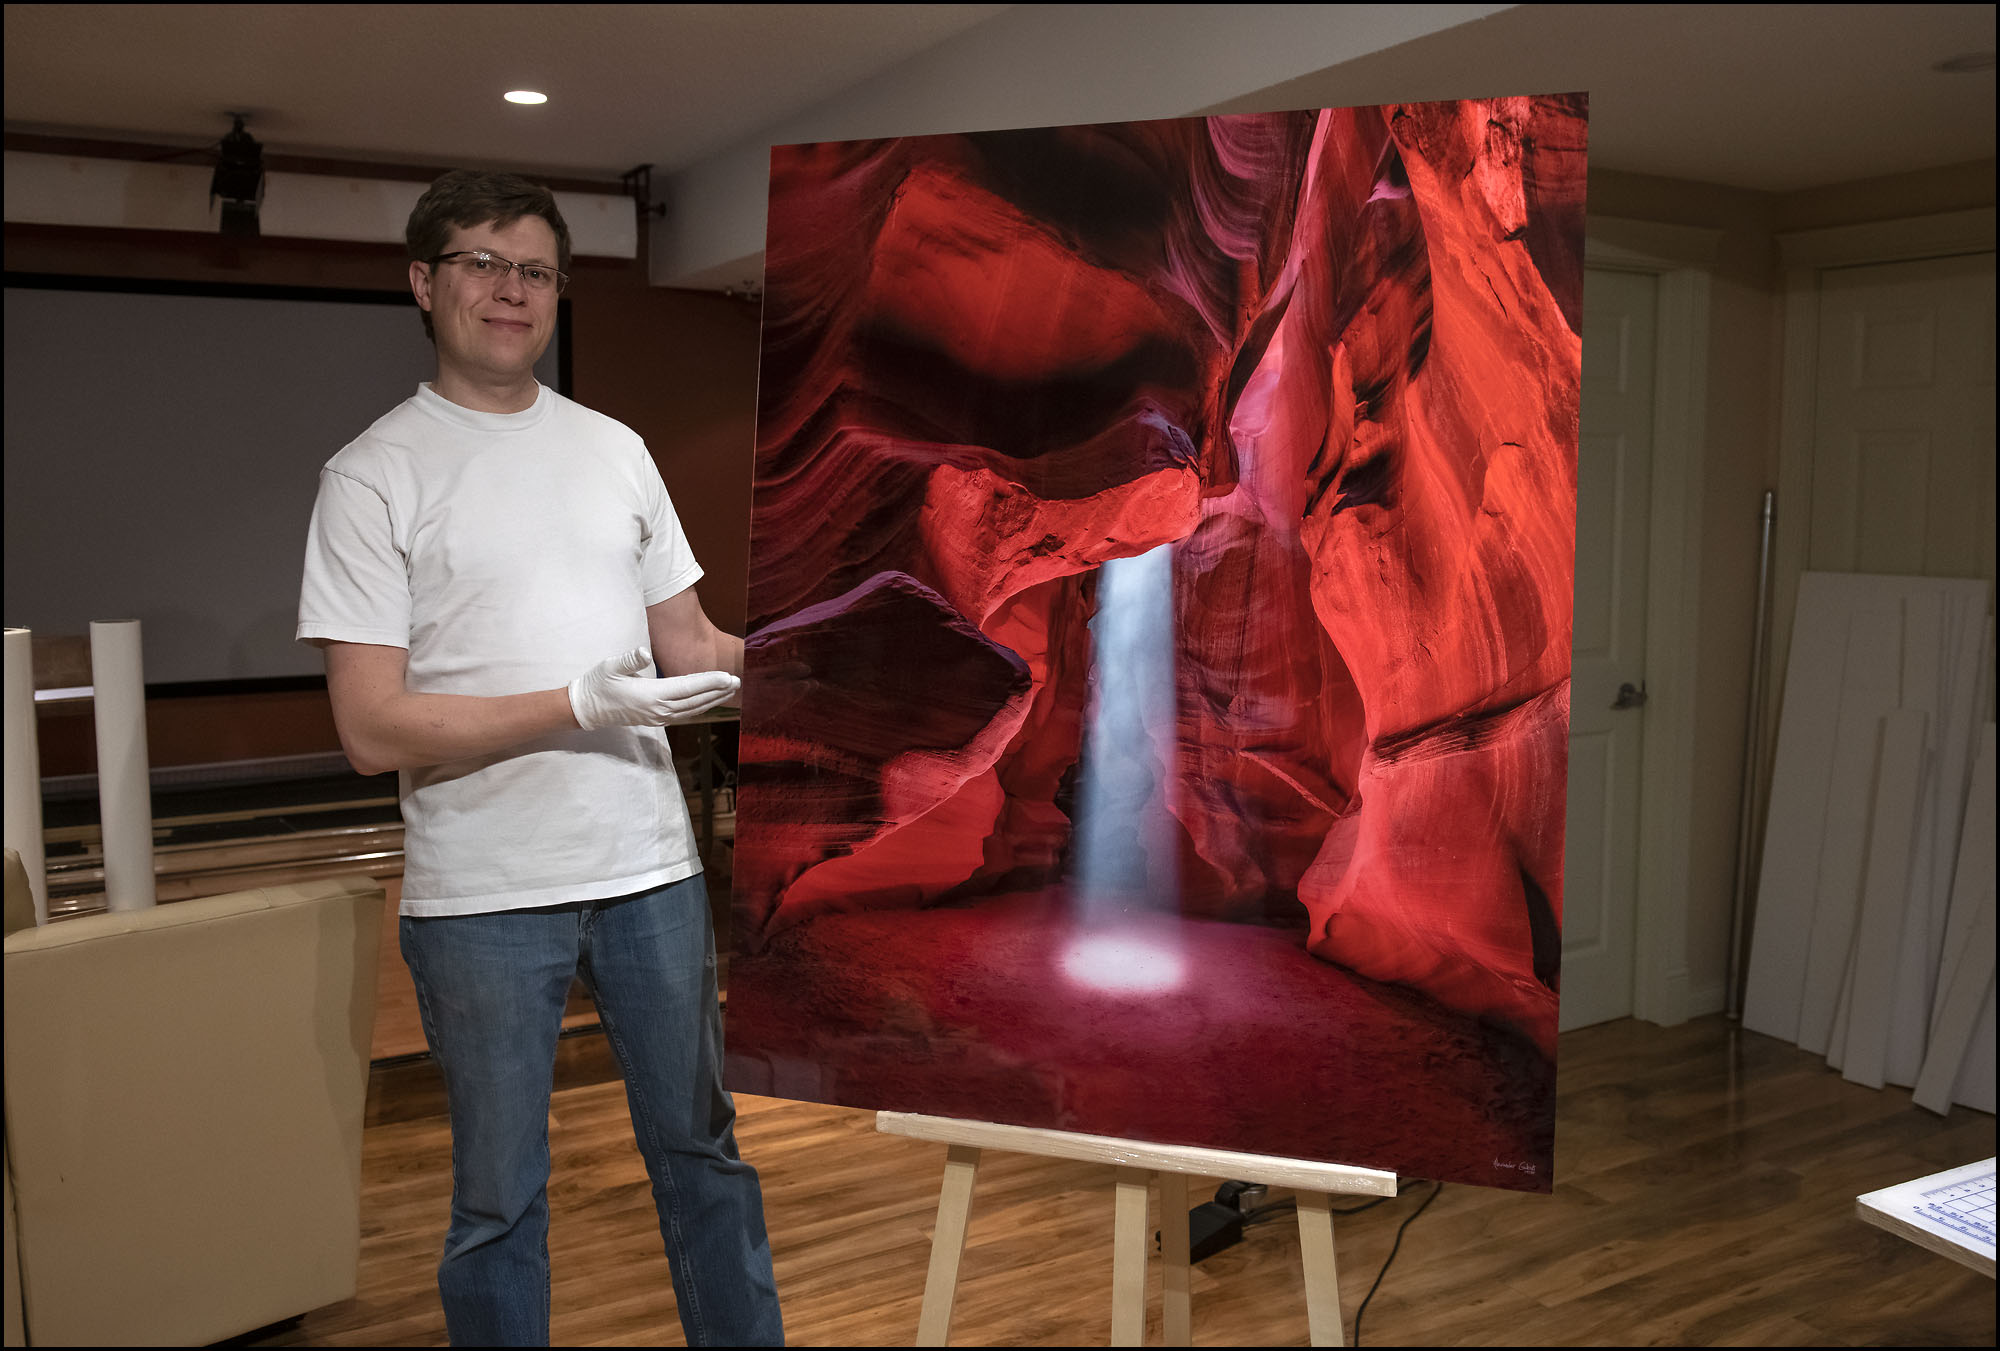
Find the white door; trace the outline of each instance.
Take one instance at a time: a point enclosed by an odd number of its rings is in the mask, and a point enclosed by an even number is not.
[[[1983,578],[1995,577],[1995,267],[1990,253],[1834,269],[1822,274],[1808,568],[1819,570]]]
[[[1592,268],[1585,272],[1581,430],[1579,452],[1576,583],[1559,1027],[1570,1030],[1632,1013],[1645,640],[1657,278]]]

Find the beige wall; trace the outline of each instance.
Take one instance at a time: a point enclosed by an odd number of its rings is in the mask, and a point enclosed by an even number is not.
[[[1995,205],[1996,160],[1989,158],[1967,163],[1840,184],[1778,196],[1773,205],[1773,226],[1779,232],[1929,215]]]
[[[1591,172],[1588,203],[1592,215],[1701,227],[1721,232],[1712,280],[1706,420],[1701,478],[1699,614],[1687,935],[1691,1014],[1721,1008],[1736,857],[1741,770],[1754,624],[1760,508],[1763,491],[1777,486],[1783,331],[1776,235],[1785,231],[1932,214],[1995,204],[1993,159],[1783,194],[1611,171]]]

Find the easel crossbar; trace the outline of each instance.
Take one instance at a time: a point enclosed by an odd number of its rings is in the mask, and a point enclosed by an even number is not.
[[[1306,1191],[1391,1197],[1397,1194],[1397,1174],[1376,1169],[1189,1146],[1146,1143],[1119,1138],[916,1114],[882,1111],[877,1114],[877,1131],[928,1141],[1170,1173],[1223,1178]]]

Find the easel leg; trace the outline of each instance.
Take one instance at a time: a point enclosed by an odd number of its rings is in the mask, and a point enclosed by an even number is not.
[[[980,1153],[974,1146],[949,1145],[917,1338],[918,1346],[937,1347],[948,1346],[958,1271],[968,1227],[970,1206]]]
[[[1147,1251],[1148,1174],[1144,1169],[1120,1167],[1116,1174],[1113,1290],[1111,1340],[1112,1346],[1142,1346],[1144,1337]]]
[[[1322,1192],[1298,1191],[1296,1198],[1309,1329],[1309,1343],[1313,1346],[1344,1346],[1344,1334],[1341,1316],[1331,1210],[1327,1194]]]
[[[1163,1172],[1158,1175],[1160,1184],[1163,1273],[1163,1346],[1191,1347],[1191,1305],[1188,1185],[1186,1174]]]

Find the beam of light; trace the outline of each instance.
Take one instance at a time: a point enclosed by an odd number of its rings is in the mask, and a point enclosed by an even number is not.
[[[1092,618],[1093,676],[1081,765],[1071,891],[1080,927],[1062,962],[1065,974],[1079,983],[1109,990],[1164,990],[1181,984],[1184,964],[1165,926],[1150,925],[1143,939],[1132,927],[1156,915],[1174,915],[1178,908],[1177,830],[1171,807],[1175,750],[1175,664],[1172,601],[1172,545],[1162,545],[1140,556],[1106,562],[1099,577],[1096,617]]]

